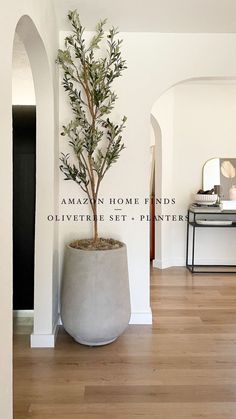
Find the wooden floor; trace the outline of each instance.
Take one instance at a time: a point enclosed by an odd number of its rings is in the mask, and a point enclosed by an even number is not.
[[[14,340],[14,419],[152,419],[175,419],[206,418],[219,419],[236,418],[236,275],[209,274],[193,275],[183,268],[173,268],[160,271],[156,269],[152,271],[152,307],[154,318],[154,326],[130,326],[124,335],[111,345],[97,348],[89,348],[75,343],[72,338],[60,330],[56,349],[30,349],[27,328],[19,328]]]

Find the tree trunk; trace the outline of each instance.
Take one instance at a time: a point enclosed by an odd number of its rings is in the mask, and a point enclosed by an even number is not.
[[[98,239],[98,226],[97,209],[97,200],[95,200],[95,201],[92,208],[93,208],[94,221],[93,222],[94,234],[93,238],[95,244],[96,243]]]

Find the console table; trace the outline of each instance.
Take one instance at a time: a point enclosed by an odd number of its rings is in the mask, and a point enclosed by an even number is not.
[[[196,234],[196,228],[236,228],[236,210],[224,210],[220,211],[212,209],[208,210],[200,209],[196,208],[188,210],[187,230],[186,257],[186,267],[193,273],[236,273],[236,269],[228,270],[227,272],[226,268],[236,268],[236,265],[199,265],[195,264],[195,256]],[[228,225],[222,225],[210,224],[213,218],[219,222],[224,221],[227,217],[227,221],[232,221],[232,224]],[[190,233],[190,228],[192,228],[192,241],[191,252],[189,251]],[[203,270],[208,267],[220,268],[212,271],[210,270]],[[198,224],[199,220],[202,220],[202,216],[204,216],[204,224]],[[190,254],[190,262],[189,264],[189,252]],[[206,223],[209,221],[209,224]],[[236,259],[236,253],[235,256]]]

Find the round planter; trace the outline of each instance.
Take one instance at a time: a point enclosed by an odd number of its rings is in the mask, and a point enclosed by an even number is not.
[[[73,248],[68,245],[66,247],[62,282],[61,297],[61,317],[63,325],[66,331],[79,343],[91,346],[104,345],[110,343],[119,337],[129,324],[130,316],[130,299],[128,274],[127,253],[126,245],[122,243],[122,247],[110,250],[82,250]]]

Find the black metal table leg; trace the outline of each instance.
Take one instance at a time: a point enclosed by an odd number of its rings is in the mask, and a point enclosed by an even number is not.
[[[188,258],[189,248],[188,250],[189,246],[189,220],[190,214],[188,209],[188,214],[187,229],[187,233],[186,248],[186,267],[188,267]]]
[[[194,273],[194,264],[195,248],[195,225],[196,219],[196,215],[194,212],[193,228],[192,246],[192,273]]]

